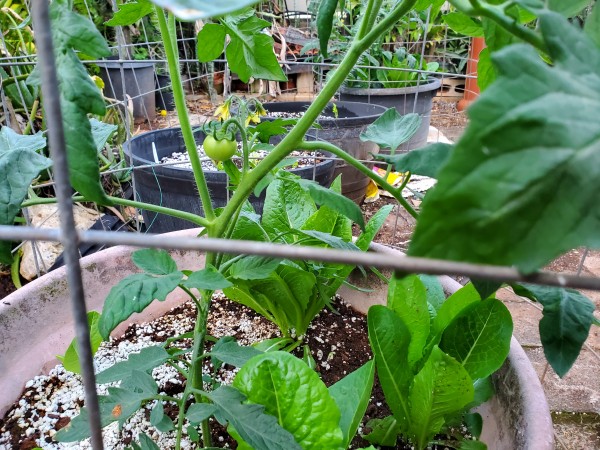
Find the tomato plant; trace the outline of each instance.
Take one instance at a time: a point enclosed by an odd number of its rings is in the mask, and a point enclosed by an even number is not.
[[[237,149],[237,142],[226,137],[222,139],[218,139],[211,135],[209,135],[204,139],[203,148],[207,156],[216,161],[227,161],[234,155]]]

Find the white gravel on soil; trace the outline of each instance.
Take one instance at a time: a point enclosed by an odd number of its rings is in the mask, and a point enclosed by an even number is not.
[[[326,156],[320,152],[294,151],[290,153],[289,158],[297,159],[295,163],[289,164],[295,167],[313,166],[316,158],[317,163]],[[187,152],[175,152],[162,158],[159,163],[176,168],[191,169],[192,167]],[[199,145],[197,148],[203,171],[216,171],[220,170],[210,158],[208,158],[204,152],[202,145]],[[251,152],[249,157],[250,162],[256,164],[267,156],[269,152],[262,150]],[[238,142],[238,149],[237,156],[232,157],[232,161],[241,169],[242,165],[242,159],[240,156],[242,153],[242,144]]]

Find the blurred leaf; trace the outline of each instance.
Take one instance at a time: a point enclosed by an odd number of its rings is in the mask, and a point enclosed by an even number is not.
[[[483,37],[483,29],[481,23],[476,19],[459,12],[452,12],[443,16],[443,21],[456,33],[472,37]]]
[[[317,31],[319,39],[321,53],[325,59],[328,55],[328,49],[327,49],[333,26],[334,16],[338,4],[338,0],[321,0],[317,14]]]
[[[600,98],[595,91],[600,82],[600,53],[593,43],[578,29],[559,16],[547,14],[540,18],[540,27],[544,36],[548,38],[549,54],[554,63],[550,66],[541,60],[536,51],[526,46],[510,46],[494,54],[499,77],[469,109],[470,124],[438,176],[438,183],[425,197],[418,222],[409,247],[409,255],[502,265],[514,265],[526,274],[537,269],[566,251],[581,246],[599,247],[600,215],[596,195],[600,185],[600,134],[594,118],[600,116]],[[531,83],[531,74],[535,74],[536,83]]]
[[[113,17],[109,20],[105,22],[106,25],[111,26],[126,26],[134,24],[146,16],[154,12],[155,8],[153,4],[148,0],[138,0],[134,2],[124,3],[120,5],[118,11],[114,13]]]
[[[175,16],[185,21],[193,21],[197,20],[217,17],[236,12],[241,10],[245,7],[250,6],[258,2],[258,0],[221,0],[217,2],[210,0],[152,0],[155,4],[173,12]]]
[[[366,425],[371,431],[367,434],[363,435],[364,439],[373,444],[389,447],[395,447],[400,430],[397,420],[392,416],[388,416],[383,419],[372,419],[368,421]]]
[[[481,92],[488,88],[495,80],[497,76],[497,74],[492,62],[489,48],[485,48],[480,52],[479,56],[479,60],[477,66],[477,84]]]

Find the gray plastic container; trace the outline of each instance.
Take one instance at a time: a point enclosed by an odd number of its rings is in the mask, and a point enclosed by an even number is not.
[[[429,130],[433,100],[441,86],[441,80],[434,78],[417,86],[402,88],[354,88],[342,87],[340,90],[340,98],[343,100],[381,105],[389,108],[395,107],[398,112],[403,115],[411,113],[418,113],[421,117],[422,121],[420,127],[411,139],[400,147],[400,151],[406,152],[415,149],[424,147],[427,143],[427,139]]]
[[[154,142],[159,160],[176,152],[185,152],[185,145],[180,128],[167,128],[141,134],[124,143],[123,150],[134,166],[133,175],[136,199],[148,203],[185,211],[203,216],[202,206],[191,169],[173,166],[155,166],[152,148]],[[197,225],[182,219],[145,210],[142,210],[142,215],[149,232],[162,233],[196,227]],[[332,183],[335,165],[333,159],[325,159],[315,165],[289,169],[290,172],[305,179],[313,179],[326,188]],[[204,170],[204,174],[211,197],[213,207],[217,208],[225,206],[231,193],[228,189],[228,178],[225,172]],[[265,198],[265,190],[258,196],[250,195],[249,200],[257,213],[262,214]],[[197,144],[202,143],[205,135],[198,129],[194,134]],[[332,157],[329,153],[324,152],[327,156]],[[148,166],[141,168],[137,166]]]
[[[105,85],[104,91],[106,96],[121,101],[125,101],[125,95],[131,97],[133,105],[133,113],[134,119],[146,119],[150,120],[154,119],[156,115],[155,94],[155,78],[154,63],[146,61],[140,62],[121,62],[108,60],[105,62],[97,64],[100,69],[100,77],[104,81]],[[121,67],[124,69],[121,74]]]
[[[359,137],[364,130],[388,109],[382,106],[358,102],[336,101],[327,105],[321,115],[325,117],[318,120],[319,129],[314,128],[310,130],[310,134],[320,139],[331,143],[339,147],[355,158],[364,161],[372,159],[372,154],[376,154],[379,149],[377,145],[371,142],[362,142]],[[342,194],[359,204],[364,199],[370,179],[365,175],[344,161],[337,161],[336,165],[335,176],[342,175]],[[299,101],[297,102],[271,102],[263,104],[268,113],[303,113],[312,103]],[[267,115],[266,120],[274,120],[274,117]],[[337,109],[337,115],[333,110],[333,103]]]

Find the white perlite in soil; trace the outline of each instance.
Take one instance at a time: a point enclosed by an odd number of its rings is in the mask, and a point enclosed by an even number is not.
[[[23,430],[22,442],[28,439],[43,449],[91,449],[89,440],[73,443],[55,443],[52,438],[61,427],[71,418],[78,415],[84,399],[81,377],[65,370],[59,363],[48,375],[38,376],[27,382],[25,391],[16,408],[10,411],[4,419],[4,426],[0,431],[0,449],[13,449],[6,425],[16,420],[18,426]],[[150,323],[138,325],[134,333],[128,333],[128,338],[117,343],[113,341],[102,344],[94,358],[94,364],[97,373],[149,346],[158,345],[168,337],[180,335],[193,330],[195,314],[179,314],[164,316]],[[243,333],[245,338],[237,340],[244,346],[279,335],[278,329],[271,323],[262,318],[243,313],[235,317],[232,312],[222,307],[218,300],[223,295],[216,295],[209,321],[208,333],[216,338]],[[142,432],[151,437],[161,449],[175,448],[175,432],[160,433],[148,422],[149,414],[157,401],[148,403],[126,422],[123,430],[119,431],[117,421],[103,429],[104,444],[107,449],[124,449],[127,442]],[[154,369],[152,374],[159,386],[159,394],[167,395],[164,390],[167,385],[181,385],[183,380],[178,372],[171,366],[164,365]],[[226,371],[222,369],[218,375],[219,382],[230,383],[236,371]],[[181,448],[192,448],[192,442],[185,434],[186,424]],[[98,385],[98,393],[103,396],[113,384]],[[184,307],[195,312],[194,304],[187,303]],[[209,374],[210,366],[206,369]]]
[[[312,166],[327,157],[322,152],[294,151],[288,157],[296,161],[289,163],[293,168],[298,167],[305,167]],[[188,153],[184,152],[174,152],[170,155],[163,157],[159,163],[177,168],[192,169]],[[221,170],[211,159],[207,157],[201,144],[197,148],[203,171],[217,171]],[[256,164],[267,156],[268,152],[264,150],[260,150],[250,153],[249,158],[251,164]],[[239,156],[234,156],[232,160],[240,170],[242,167],[242,158]],[[237,155],[242,155],[242,144],[238,142],[238,150]]]

